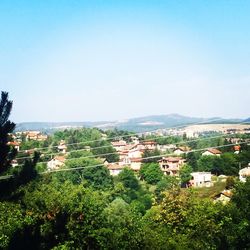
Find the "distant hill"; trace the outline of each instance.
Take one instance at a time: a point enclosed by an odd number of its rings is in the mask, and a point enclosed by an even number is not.
[[[246,123],[250,123],[250,117],[246,119],[242,122]]]
[[[177,114],[169,114],[167,115],[156,115],[134,118],[129,119],[120,121],[111,121],[89,122],[26,122],[17,124],[16,131],[35,130],[43,131],[49,133],[57,130],[69,128],[94,127],[96,127],[104,130],[109,129],[114,129],[114,128],[131,131],[138,132],[143,132],[157,129],[188,125],[196,123],[239,123],[244,121],[240,119],[226,119],[217,117],[209,118],[201,118],[184,116]]]

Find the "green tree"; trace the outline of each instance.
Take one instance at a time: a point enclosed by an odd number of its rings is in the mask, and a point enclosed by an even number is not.
[[[163,173],[160,168],[158,163],[146,163],[144,164],[143,164],[139,172],[140,177],[148,183],[154,185],[162,179],[163,175]]]
[[[213,173],[211,174],[217,174],[215,175],[223,174],[223,162],[221,158],[222,157],[214,156],[203,156],[198,160],[197,165],[198,171],[208,171]]]
[[[142,232],[140,223],[140,219],[137,214],[133,212],[134,209],[138,209],[138,203],[136,206],[135,203],[131,204],[131,207],[123,200],[120,198],[118,198],[113,201],[104,209],[103,213],[103,217],[105,218],[103,227],[106,229],[104,233],[106,239],[105,246],[106,249],[140,249],[141,242],[143,238],[141,234]]]
[[[120,172],[118,176],[118,180],[122,182],[125,188],[128,188],[134,190],[138,190],[139,188],[139,184],[138,180],[135,175],[132,169],[130,169],[126,167]]]
[[[193,170],[197,170],[197,158],[198,158],[196,154],[194,153],[196,152],[191,152],[186,155],[186,160],[189,165],[192,166]],[[193,146],[192,148],[194,148]]]
[[[155,191],[156,198],[158,202],[162,200],[164,195],[163,194],[162,192],[173,189],[173,188],[177,188],[179,185],[179,180],[174,176],[163,176],[163,178],[157,183]]]
[[[59,173],[57,174],[57,178],[58,178],[62,181],[69,180],[73,182],[71,183],[78,184],[84,182],[89,186],[91,186],[95,188],[109,188],[113,186],[113,181],[107,168],[100,163],[101,162],[96,159],[90,158],[80,158],[76,159],[69,159],[65,162],[66,168],[71,168],[75,170]],[[79,168],[81,169],[76,169],[73,168]]]
[[[2,173],[7,170],[15,156],[16,156],[17,150],[11,147],[12,146],[7,145],[9,139],[9,134],[13,132],[15,128],[15,123],[11,122],[9,119],[10,114],[12,109],[12,101],[9,101],[7,92],[1,92],[0,109],[0,173]]]
[[[237,155],[233,153],[229,152],[227,152],[221,155],[222,164],[222,168],[223,174],[228,175],[238,175],[239,168],[238,163]]]
[[[191,174],[193,171],[192,167],[190,165],[186,164],[182,166],[180,170],[179,176],[181,180],[181,184],[184,185],[185,185],[189,182],[187,181],[190,181],[192,177]]]

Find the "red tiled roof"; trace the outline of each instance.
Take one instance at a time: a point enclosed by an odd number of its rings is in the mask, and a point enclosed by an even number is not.
[[[156,145],[156,142],[152,141],[145,141],[141,144],[146,145]]]
[[[213,149],[208,149],[207,151],[213,154],[221,154],[222,152],[215,148],[211,148]]]
[[[139,162],[137,163],[142,162],[142,158],[130,158],[130,161],[133,162]]]
[[[110,164],[106,167],[110,170],[117,170],[122,169],[125,167],[117,164]]]
[[[126,142],[115,141],[110,143],[113,145],[114,146],[126,146]]]
[[[15,142],[8,142],[7,145],[15,146],[19,146],[20,144],[19,143],[14,141]]]
[[[60,161],[61,162],[65,162],[65,160],[66,160],[64,156],[55,156],[54,159]]]
[[[184,152],[188,151],[191,149],[189,147],[185,146],[180,146],[182,147],[178,147],[174,150],[178,150],[178,149]]]
[[[157,162],[161,162],[164,161],[167,162],[178,162],[182,160],[185,160],[181,157],[163,157],[162,159]]]

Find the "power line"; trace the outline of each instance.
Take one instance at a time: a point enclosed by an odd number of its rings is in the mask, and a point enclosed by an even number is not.
[[[221,135],[217,136],[211,137],[200,138],[192,140],[178,142],[173,144],[178,145],[184,143],[197,142],[195,141],[206,140],[211,139],[222,138],[229,135]],[[86,150],[88,149],[82,149],[72,150],[66,153],[68,153],[77,152],[96,149],[111,147],[111,145],[108,145],[104,146],[96,147]],[[84,158],[91,158],[95,157],[113,155],[118,153],[116,150],[115,152],[110,153],[106,153],[95,155],[87,156]],[[161,136],[150,139],[146,139],[140,141],[142,142],[144,142],[151,141],[152,139],[165,138],[169,138],[172,136]],[[32,159],[32,157],[30,156],[26,157],[15,158],[17,159],[15,160],[19,160]],[[57,156],[61,154],[57,152],[58,153],[46,153],[42,155],[50,155],[50,156],[54,155]],[[165,145],[169,145],[171,144],[167,144]],[[132,143],[131,146],[133,146]],[[133,145],[136,146],[136,144]]]
[[[219,135],[217,136],[212,136],[203,138],[193,139],[195,140],[181,141],[173,144],[178,145],[179,145],[183,143],[187,143],[200,141],[214,139],[218,138],[222,138],[229,135]],[[117,151],[116,152],[108,153],[98,154],[96,155],[84,156],[80,158],[92,158],[104,156],[119,154]],[[28,156],[30,157],[26,157],[16,158],[16,160],[18,160],[23,159],[21,160],[28,159],[32,159],[32,157]],[[85,149],[78,149],[74,150],[67,152],[68,153],[83,151]],[[61,155],[58,153],[48,154],[50,155],[57,155],[55,156]],[[170,145],[172,144],[167,144],[164,146]],[[159,137],[162,138],[164,137]]]
[[[153,130],[137,133],[131,133],[127,135],[119,136],[118,136],[107,138],[107,140],[112,140],[118,138],[116,137],[120,137],[124,138],[129,137],[134,135],[138,135],[144,133],[151,133],[156,132],[160,130],[168,130],[176,128],[181,128],[187,126],[197,125],[202,124],[207,124],[208,122],[212,122],[216,121],[225,120],[221,118],[219,119],[212,119],[199,122],[195,123],[189,123],[181,125],[165,128],[161,128]],[[95,139],[97,140],[93,140],[81,142],[72,143],[68,144],[64,144],[65,146],[69,146],[82,144],[87,143],[85,144],[96,142],[103,141],[106,139]],[[58,145],[56,146],[50,146],[38,148],[28,149],[29,150],[40,150],[50,148],[54,148],[58,147]],[[22,150],[18,152],[24,152],[28,150],[26,150]],[[241,122],[244,123],[246,122]]]
[[[104,164],[99,164],[90,166],[83,167],[69,168],[54,170],[47,171],[40,173],[43,174],[56,172],[67,171],[80,170],[86,168],[92,168],[102,166],[104,166]],[[218,146],[212,147],[208,147],[200,149],[190,150],[184,153],[186,153],[186,154],[194,152],[198,152],[211,149],[214,149],[226,147],[238,145],[241,145],[246,143],[248,142],[243,142],[235,144],[234,143]],[[155,156],[144,157],[140,159],[142,160],[153,159],[157,158],[156,159],[160,157],[164,157],[174,155],[169,153],[168,154],[164,154]],[[112,164],[117,164],[120,162],[116,162]],[[126,166],[125,164],[124,166]]]
[[[104,166],[104,164],[96,164],[98,165],[93,165],[81,167],[69,168],[65,168],[54,170],[47,171],[39,173],[37,174],[41,175],[50,173],[68,171],[81,170],[87,168],[93,168],[97,167]],[[232,146],[245,144],[248,142],[240,142],[238,143],[232,143],[224,145],[219,146],[209,147],[198,149],[190,150],[184,153],[186,153],[186,154],[194,152],[198,152],[211,149],[215,149]],[[167,153],[169,154],[165,154],[154,156],[144,157],[140,159],[142,160],[153,159],[161,157],[171,156],[174,154]],[[0,180],[7,179],[14,177],[14,175],[8,175],[4,176],[0,176]],[[112,164],[119,164],[119,162],[115,162]],[[74,158],[77,159],[81,159],[81,157],[79,158]],[[126,167],[126,165],[123,166]],[[73,160],[72,158],[71,160]]]

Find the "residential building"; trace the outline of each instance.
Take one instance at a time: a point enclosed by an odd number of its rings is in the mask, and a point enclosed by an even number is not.
[[[233,147],[234,153],[235,154],[239,154],[241,148],[240,145],[236,145]]]
[[[28,131],[24,133],[26,134],[26,140],[32,140],[43,141],[47,139],[48,137],[47,135],[43,135],[40,131]]]
[[[142,159],[140,158],[130,158],[130,163],[129,165],[132,170],[136,171],[136,172],[140,170],[142,163]]]
[[[176,155],[181,155],[186,153],[191,150],[190,149],[190,148],[186,146],[180,146],[182,147],[177,147],[174,151],[173,153]]]
[[[249,177],[250,177],[250,164],[249,162],[248,167],[244,168],[239,171],[239,177],[240,181],[245,182],[246,182],[246,178]]]
[[[60,144],[57,146],[59,147],[57,147],[59,152],[65,154],[67,150],[67,146],[65,145],[65,141],[63,140],[61,140]]]
[[[189,183],[192,185],[190,186],[197,187],[208,187],[212,186],[211,176],[212,178],[211,172],[193,172],[192,174],[191,172],[192,178]]]
[[[107,165],[107,167],[110,173],[110,175],[115,176],[116,176],[121,172],[124,167],[125,166],[118,165],[120,164],[111,163]]]
[[[207,149],[206,151],[202,153],[202,156],[219,156],[223,153],[221,151],[215,148],[210,148],[212,149]]]
[[[8,142],[7,145],[14,147],[18,152],[20,149],[20,143],[19,143],[15,141],[11,142]]]
[[[153,150],[157,149],[157,143],[154,141],[146,141],[142,142],[142,145],[146,148],[144,149]]]
[[[179,172],[181,168],[185,162],[185,161],[186,160],[181,157],[162,157],[162,159],[158,161],[161,169],[163,171],[164,175],[177,176],[179,175]]]
[[[120,151],[124,150],[124,149],[127,145],[126,141],[122,140],[118,140],[120,141],[115,141],[111,142],[112,146],[114,147],[116,151]]]
[[[56,170],[63,166],[65,162],[65,160],[66,160],[64,156],[55,156],[52,160],[47,163],[47,169],[50,170]]]

